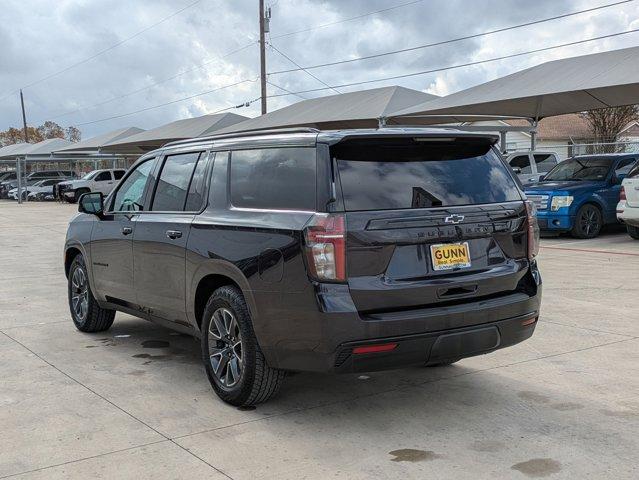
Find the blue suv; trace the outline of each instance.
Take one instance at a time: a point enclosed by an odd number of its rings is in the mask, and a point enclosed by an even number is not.
[[[557,233],[570,232],[574,238],[595,238],[605,225],[617,223],[616,208],[620,193],[621,182],[639,158],[639,154],[605,154],[573,157],[560,163],[547,174],[536,184],[526,185],[525,192],[529,200],[533,202],[537,208],[539,225],[542,231]]]

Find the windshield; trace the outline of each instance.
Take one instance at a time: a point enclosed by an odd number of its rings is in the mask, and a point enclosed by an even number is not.
[[[95,170],[88,173],[82,177],[82,180],[89,180],[96,176],[99,172],[98,170]]]
[[[595,181],[604,180],[608,174],[612,164],[612,160],[603,158],[572,158],[560,163],[544,177],[544,181]]]

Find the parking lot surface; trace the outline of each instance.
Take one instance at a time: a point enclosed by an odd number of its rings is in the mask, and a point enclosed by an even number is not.
[[[0,202],[0,478],[50,479],[63,478],[110,478],[315,479],[414,478],[418,479],[639,478],[637,455],[639,448],[639,243],[620,231],[587,242],[562,237],[543,239],[540,259],[544,288],[542,315],[533,339],[520,345],[443,368],[416,368],[360,375],[299,374],[288,378],[278,397],[254,410],[241,410],[222,403],[211,391],[199,357],[199,344],[192,339],[119,312],[112,330],[94,335],[77,332],[69,317],[61,253],[68,221],[77,209],[71,204]]]

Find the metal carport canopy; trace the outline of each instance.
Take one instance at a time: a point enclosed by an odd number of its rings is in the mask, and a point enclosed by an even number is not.
[[[499,115],[525,117],[535,120],[550,116],[639,103],[639,47],[622,49],[552,61],[431,101],[419,104],[390,113],[386,118],[387,124],[405,124],[424,123],[428,117],[432,123],[440,123],[441,119],[436,115]]]
[[[384,117],[391,112],[414,105],[440,98],[420,91],[397,86],[379,88],[350,92],[304,100],[246,121],[234,125],[216,132],[220,134],[288,127],[300,127],[305,126],[323,129],[374,128],[378,126],[380,117]]]
[[[117,141],[145,131],[144,129],[133,127],[125,127],[112,131],[66,146],[55,151],[54,153],[64,153],[81,152],[92,153],[99,152],[103,145],[107,143]]]
[[[101,151],[109,153],[135,154],[140,155],[160,147],[165,144],[173,141],[193,138],[213,134],[219,130],[247,119],[247,117],[231,113],[205,115],[198,117],[179,120],[123,138],[107,142],[101,147]]]

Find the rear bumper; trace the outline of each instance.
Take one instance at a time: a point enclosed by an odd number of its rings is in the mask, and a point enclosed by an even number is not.
[[[454,304],[439,305],[401,311],[377,313],[365,315],[358,312],[351,298],[347,285],[318,285],[314,292],[302,292],[285,295],[275,303],[272,295],[254,292],[259,314],[254,320],[255,332],[269,364],[274,367],[288,370],[347,373],[391,369],[418,364],[436,363],[454,358],[462,358],[486,353],[513,345],[530,337],[534,331],[540,308],[541,296],[541,278],[534,264],[526,274],[527,280],[525,289],[499,296]],[[357,354],[352,351],[357,346],[384,344],[397,343],[391,351],[373,353]]]
[[[617,219],[623,223],[633,226],[639,227],[639,207],[629,207],[626,202],[621,202],[616,206],[617,215]]]

